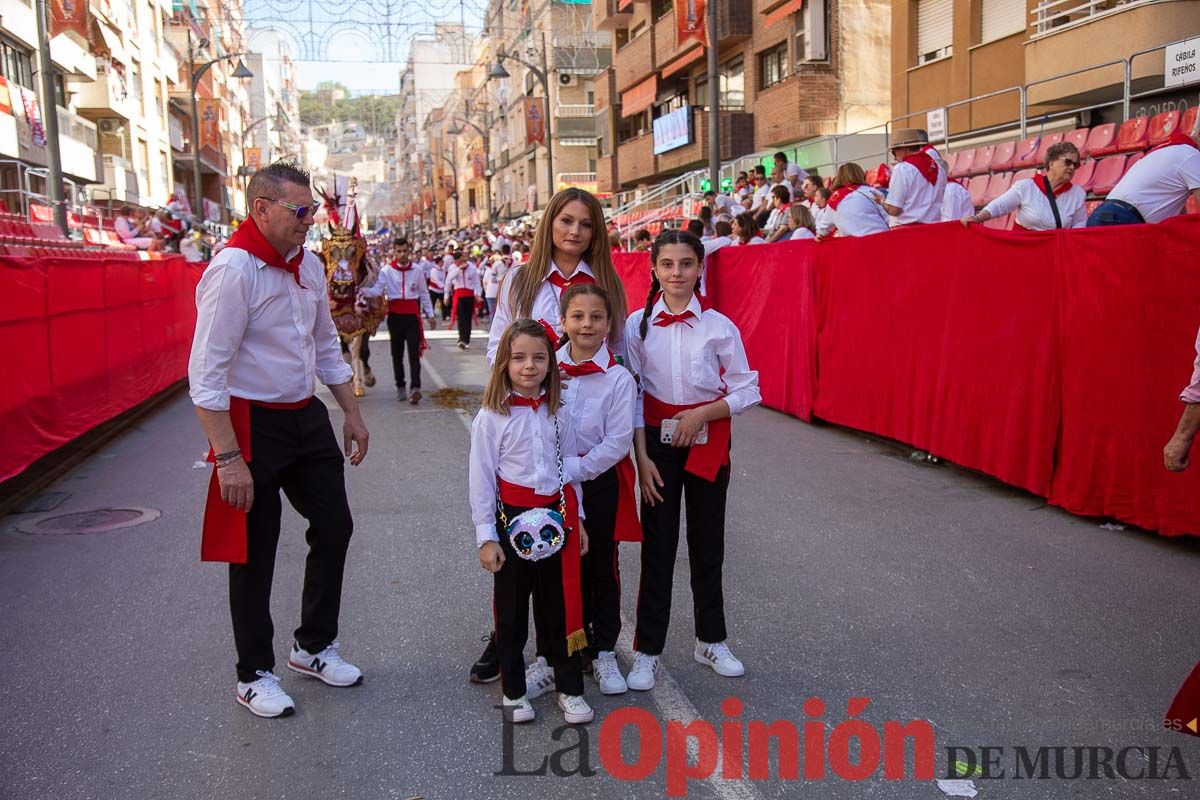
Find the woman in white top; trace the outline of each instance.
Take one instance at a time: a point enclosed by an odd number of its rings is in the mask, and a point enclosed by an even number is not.
[[[1071,180],[1080,163],[1079,152],[1072,143],[1063,142],[1048,148],[1044,173],[1016,182],[1005,192],[989,203],[979,213],[966,215],[961,219],[964,225],[1004,216],[1016,210],[1017,214],[1014,229],[1036,231],[1084,227],[1086,223],[1086,194],[1083,189],[1072,184]]]
[[[835,177],[829,202],[826,222],[836,231],[838,236],[863,236],[888,231],[890,227],[886,214],[875,201],[876,192],[866,185],[866,176],[861,166],[851,161],[840,166]]]
[[[800,204],[793,204],[789,210],[787,225],[791,232],[788,238],[792,240],[813,239],[816,235],[816,223],[812,211]]]
[[[758,244],[764,243],[764,239],[758,235],[758,229],[752,214],[748,211],[739,214],[732,219],[733,245]]]

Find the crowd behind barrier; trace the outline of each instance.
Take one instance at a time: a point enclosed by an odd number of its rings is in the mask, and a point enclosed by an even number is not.
[[[1174,474],[1164,470],[1162,450],[1180,417],[1179,393],[1190,381],[1200,309],[1200,217],[1191,214],[1156,225],[1029,233],[943,223],[872,236],[719,249],[708,260],[707,291],[715,306],[741,328],[752,368],[759,370],[764,404],[805,420],[815,417],[907,443],[1044,497],[1073,513],[1112,517],[1167,535],[1200,534],[1200,468]],[[649,254],[639,252],[614,254],[632,308],[643,308],[649,284]]]
[[[0,482],[20,473],[40,457],[139,404],[185,377],[189,349],[195,323],[195,289],[204,265],[186,262],[178,256],[149,261],[113,255],[109,258],[57,257],[20,258],[0,256],[0,350],[8,361],[6,388],[0,395]]]

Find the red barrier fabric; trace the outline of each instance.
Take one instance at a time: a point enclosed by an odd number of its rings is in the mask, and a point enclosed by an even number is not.
[[[0,258],[0,347],[9,360],[7,390],[0,395],[0,482],[18,474],[38,458],[125,411],[186,376],[187,359],[195,321],[194,290],[204,266],[186,263],[181,257],[144,261],[122,257],[107,259],[47,257],[37,258]]]
[[[1190,381],[1200,311],[1200,217],[1189,215],[1154,225],[1088,229],[1085,235],[1065,235],[1059,269],[1058,310],[1063,393],[1061,446],[1049,500],[1075,513],[1111,516],[1166,535],[1200,534],[1200,451],[1192,452],[1193,465],[1184,473],[1169,473],[1163,466],[1162,449],[1174,431],[1183,407],[1177,396]]]

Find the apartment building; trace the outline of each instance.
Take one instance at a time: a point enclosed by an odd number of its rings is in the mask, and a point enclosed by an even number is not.
[[[864,129],[885,122],[890,115],[890,53],[887,43],[891,4],[882,0],[721,0],[717,6],[717,30],[707,32],[717,49],[721,160],[774,149],[795,152],[805,140]],[[705,44],[693,38],[680,38],[673,0],[601,0],[592,4],[594,24],[614,36],[613,65],[605,80],[597,81],[595,120],[599,142],[598,177],[600,191],[620,191],[653,184],[708,163],[710,92]]]

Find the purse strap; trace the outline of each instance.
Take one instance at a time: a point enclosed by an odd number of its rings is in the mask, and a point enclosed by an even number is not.
[[[1041,175],[1037,181],[1048,200],[1054,217],[1056,229],[1060,229],[1063,227],[1059,209],[1056,200],[1056,198],[1052,189],[1048,175]]]
[[[565,527],[567,517],[565,497],[564,470],[561,448],[559,424],[557,414],[553,416],[555,436],[556,464],[559,488],[559,512],[564,522]],[[509,521],[505,512],[503,504],[497,491],[496,502],[499,516],[503,525],[507,528]]]

